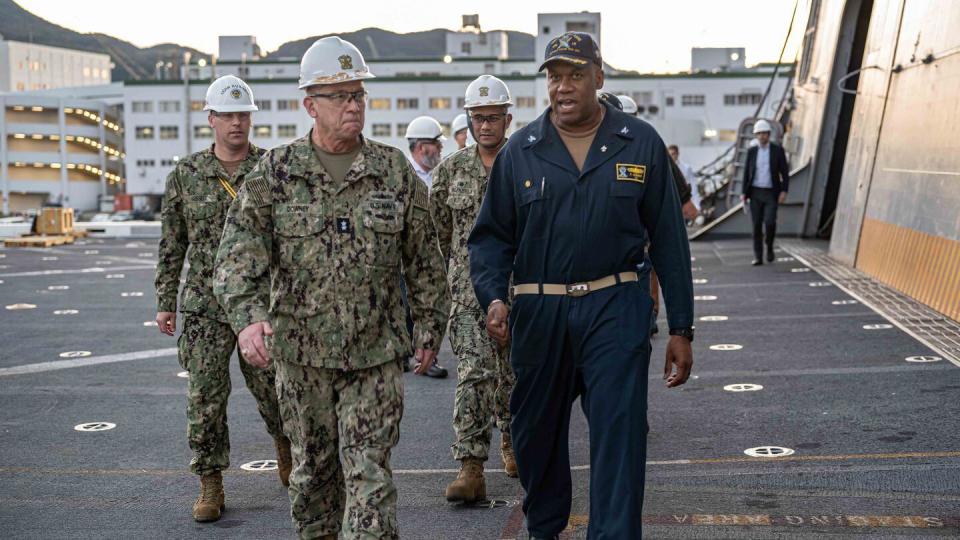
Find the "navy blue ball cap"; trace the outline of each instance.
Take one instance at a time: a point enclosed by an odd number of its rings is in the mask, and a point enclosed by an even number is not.
[[[599,47],[589,34],[581,32],[567,32],[551,40],[548,44],[545,51],[545,59],[538,71],[543,71],[547,64],[554,61],[564,61],[579,66],[584,66],[592,62],[602,68],[602,60]]]

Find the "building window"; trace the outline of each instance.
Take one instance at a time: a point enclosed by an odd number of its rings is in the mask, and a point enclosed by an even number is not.
[[[681,106],[705,106],[705,95],[681,95]]]
[[[462,110],[464,108],[465,104],[465,97],[461,96],[457,98],[457,108],[458,110]]]
[[[408,124],[406,123],[398,123],[397,126],[397,136],[400,137],[404,137],[406,134],[406,132]]]
[[[255,100],[255,104],[260,111],[271,111],[272,102],[271,100]]]
[[[665,98],[665,106],[671,107],[674,106],[674,97],[670,96],[669,96]]]
[[[253,128],[253,136],[256,138],[272,138],[272,125],[255,125]]]
[[[176,161],[172,159],[165,159],[161,160],[161,166],[164,167],[171,167],[175,165]]]
[[[430,97],[429,100],[429,109],[449,109],[452,103],[450,98],[442,97]]]
[[[419,102],[418,98],[397,98],[397,109],[403,110],[406,109],[419,109]]]
[[[281,124],[277,126],[277,136],[284,139],[293,138],[297,137],[297,126],[294,124]]]
[[[136,165],[139,167],[151,167],[155,166],[155,160],[151,159],[138,159],[140,160],[136,160]]]
[[[484,73],[487,74],[493,74],[495,71],[495,65],[491,63],[488,63],[484,64]]]
[[[516,98],[517,106],[519,108],[536,108],[536,98],[531,96],[521,96]]]
[[[461,44],[461,52],[468,55],[471,54],[471,43],[469,42],[464,42],[462,43]]]
[[[136,126],[135,129],[135,139],[154,139],[154,128],[151,126]]]
[[[372,125],[372,136],[377,137],[389,137],[392,135],[391,130],[391,125],[383,123],[376,123]]]
[[[578,21],[568,21],[566,24],[566,32],[583,32],[593,34],[596,32],[596,27],[592,22]]]
[[[440,123],[442,135],[445,137],[450,137],[451,135],[450,131],[451,129],[451,124],[449,123]]]
[[[732,94],[725,94],[724,97],[724,105],[727,106],[731,106],[736,104],[737,96]]]
[[[277,100],[278,110],[289,111],[295,111],[299,109],[299,101],[294,99],[286,99],[282,100]]]
[[[149,113],[153,112],[153,101],[133,101],[131,105],[132,112],[137,113]]]
[[[389,110],[391,107],[391,100],[388,98],[376,98],[369,101],[369,108],[375,110]]]
[[[737,96],[737,105],[756,105],[761,103],[763,97],[761,93],[742,93]]]
[[[179,130],[177,126],[160,126],[160,139],[164,139],[166,140],[173,139],[177,139]]]
[[[180,102],[173,100],[158,101],[158,112],[163,113],[176,113],[180,112]]]
[[[213,129],[209,126],[194,126],[194,138],[199,139],[207,139],[213,137]]]

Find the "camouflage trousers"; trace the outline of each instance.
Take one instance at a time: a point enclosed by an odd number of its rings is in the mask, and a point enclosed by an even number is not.
[[[453,423],[457,441],[452,446],[454,460],[460,460],[469,457],[487,460],[494,422],[501,433],[510,433],[509,402],[515,379],[506,352],[501,352],[494,341],[486,333],[484,314],[477,310],[464,310],[451,314],[449,333],[453,350],[458,359],[458,379],[455,394]]]
[[[399,539],[396,510],[397,492],[393,482],[390,461],[391,452],[398,441],[403,408],[403,384],[401,364],[394,361],[369,368],[349,371],[314,367],[278,361],[276,365],[281,412],[286,433],[291,442],[293,468],[290,479],[289,493],[292,519],[301,539],[341,534],[341,539]]]
[[[185,314],[183,330],[178,342],[180,366],[189,372],[189,382],[187,412],[189,445],[194,455],[190,464],[191,472],[202,475],[226,469],[229,465],[230,447],[227,420],[227,404],[231,389],[229,366],[236,344],[236,336],[228,324],[197,315]],[[251,366],[241,359],[239,363],[246,385],[254,397],[260,414],[266,424],[268,433],[275,438],[282,435],[274,371],[272,367],[262,370]]]

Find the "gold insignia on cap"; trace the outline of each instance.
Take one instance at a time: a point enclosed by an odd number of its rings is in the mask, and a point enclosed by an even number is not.
[[[523,184],[525,188],[529,188],[532,186],[532,182],[530,179],[526,179]]]
[[[353,69],[353,62],[350,56],[345,54],[339,57],[338,58],[341,68],[345,70],[349,69]]]
[[[240,99],[242,94],[240,90],[238,89],[233,89],[230,93],[231,97],[234,99]]]
[[[489,87],[484,86],[479,88],[479,95],[482,97],[488,97],[489,95]]]

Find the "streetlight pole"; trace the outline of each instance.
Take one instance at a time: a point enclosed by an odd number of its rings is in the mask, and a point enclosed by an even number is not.
[[[184,85],[184,103],[185,125],[185,134],[186,148],[184,156],[191,154],[191,112],[190,79],[190,65],[191,53],[188,51],[183,53],[184,63],[183,75]]]

